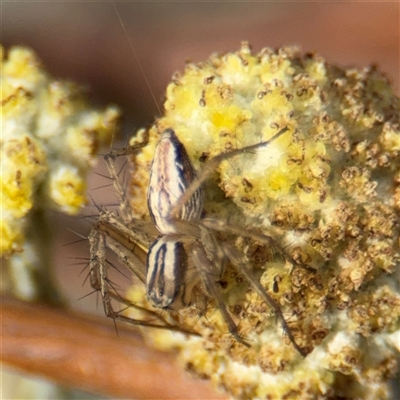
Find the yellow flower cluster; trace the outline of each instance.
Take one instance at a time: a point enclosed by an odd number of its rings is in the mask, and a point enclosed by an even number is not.
[[[85,175],[95,162],[95,155],[100,146],[108,142],[118,126],[119,112],[116,107],[109,107],[102,112],[90,109],[82,89],[74,83],[54,79],[44,69],[33,51],[22,47],[13,47],[6,56],[4,49],[0,45],[1,77],[1,161],[0,182],[1,204],[1,238],[0,255],[7,256],[21,251],[25,238],[26,225],[30,223],[28,214],[33,210],[50,208],[72,214],[77,213],[86,203],[86,188]]]
[[[269,293],[280,305],[298,344],[309,352],[303,360],[285,338],[267,306],[233,267],[228,264],[221,280],[225,301],[239,328],[252,347],[247,348],[230,337],[223,320],[213,304],[202,310],[204,317],[199,318],[199,306],[180,311],[178,318],[201,334],[203,338],[180,339],[173,333],[156,333],[155,341],[176,343],[182,350],[182,359],[188,369],[208,378],[237,398],[354,398],[373,399],[390,397],[389,381],[395,371],[400,348],[400,295],[399,291],[400,259],[399,219],[400,205],[400,117],[399,102],[385,76],[372,66],[360,70],[339,68],[312,54],[301,54],[297,48],[265,49],[254,55],[245,43],[237,53],[213,56],[207,61],[197,65],[189,64],[182,75],[176,75],[167,89],[165,113],[149,131],[150,143],[133,160],[135,173],[131,183],[132,203],[137,215],[146,217],[145,199],[149,168],[158,136],[167,128],[172,128],[184,144],[196,168],[201,171],[204,161],[220,153],[266,140],[283,128],[289,130],[268,147],[223,162],[206,185],[205,209],[208,217],[239,226],[244,237],[220,233],[217,240],[234,242],[254,267],[254,272]],[[247,238],[245,233],[262,232],[273,237],[297,263],[286,263],[265,244]]]

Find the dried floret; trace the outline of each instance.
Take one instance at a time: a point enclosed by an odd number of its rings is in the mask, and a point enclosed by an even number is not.
[[[302,359],[282,333],[268,307],[229,264],[220,282],[225,301],[241,332],[251,345],[248,349],[230,336],[214,303],[201,310],[205,315],[199,318],[199,306],[180,311],[179,316],[202,334],[202,338],[181,339],[179,333],[155,333],[155,341],[181,347],[181,358],[189,370],[209,379],[237,398],[361,398],[366,399],[387,398],[391,396],[388,382],[396,373],[400,336],[400,295],[399,291],[400,259],[399,221],[400,203],[400,120],[399,101],[385,76],[372,66],[360,70],[342,68],[329,64],[320,56],[300,53],[297,48],[265,49],[255,55],[245,43],[237,53],[214,55],[207,61],[198,65],[189,64],[182,75],[176,75],[167,89],[165,113],[149,131],[150,143],[133,159],[134,171],[131,183],[132,203],[137,216],[147,218],[146,195],[149,168],[159,134],[171,127],[185,146],[196,168],[200,169],[206,160],[222,152],[267,140],[285,126],[289,131],[269,146],[222,163],[206,186],[205,211],[212,217],[239,226],[243,231],[270,234],[297,263],[284,263],[267,245],[239,236],[234,243],[254,266],[254,272],[269,293],[279,304],[298,344],[309,351],[308,357]],[[227,240],[222,233],[218,240]]]

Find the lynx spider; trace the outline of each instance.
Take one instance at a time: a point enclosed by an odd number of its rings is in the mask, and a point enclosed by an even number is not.
[[[151,167],[148,194],[148,208],[154,224],[134,219],[130,216],[130,206],[126,199],[116,171],[115,160],[117,156],[130,154],[147,143],[142,143],[135,148],[112,152],[104,158],[120,201],[119,213],[103,211],[89,236],[91,256],[90,267],[90,279],[92,287],[101,292],[105,313],[109,317],[140,325],[189,332],[184,328],[170,324],[158,314],[151,313],[161,324],[138,320],[124,316],[114,310],[110,299],[118,297],[114,291],[109,289],[110,282],[107,277],[106,247],[110,248],[126,266],[135,273],[146,286],[147,300],[157,308],[177,311],[190,305],[192,289],[200,283],[203,291],[214,299],[232,336],[239,342],[248,345],[239,334],[237,326],[229,313],[216,283],[217,279],[221,274],[223,260],[228,260],[249,282],[258,294],[274,312],[295,349],[304,357],[306,353],[296,342],[279,306],[269,295],[253,274],[245,259],[233,245],[218,243],[212,232],[227,230],[237,236],[243,235],[261,243],[265,243],[279,249],[279,245],[269,236],[249,232],[244,234],[243,230],[226,224],[216,219],[201,218],[203,210],[203,195],[202,186],[209,176],[222,161],[270,144],[289,129],[283,128],[268,141],[221,154],[208,161],[197,176],[184,147],[171,129],[165,130],[157,146]],[[137,243],[148,249],[145,273],[143,258],[138,250]],[[285,258],[294,264],[294,260],[282,250],[280,250]],[[157,237],[150,246],[149,236]],[[196,268],[187,268],[191,262]]]

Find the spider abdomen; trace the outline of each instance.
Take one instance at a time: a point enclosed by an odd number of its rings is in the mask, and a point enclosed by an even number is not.
[[[146,276],[147,300],[154,306],[158,308],[179,309],[186,307],[190,304],[191,291],[187,284],[186,274],[188,267],[188,259],[185,248],[180,236],[174,235],[164,235],[158,237],[149,249],[147,260],[147,272]]]

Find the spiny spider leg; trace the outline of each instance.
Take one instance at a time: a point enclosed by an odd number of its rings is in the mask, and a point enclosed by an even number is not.
[[[247,237],[256,241],[270,245],[275,250],[279,252],[283,256],[285,260],[289,261],[293,266],[298,266],[312,273],[316,272],[315,268],[311,267],[300,260],[301,259],[296,260],[271,236],[261,233],[253,232],[244,230],[235,226],[234,226],[215,219],[205,218],[201,220],[201,224],[209,228],[216,231],[226,232],[227,231],[233,234],[240,236]]]
[[[115,161],[117,157],[133,154],[141,149],[148,144],[148,135],[146,134],[142,141],[136,144],[120,149],[111,150],[110,153],[106,154],[104,158],[110,177],[112,180],[115,191],[118,197],[120,203],[119,207],[119,211],[125,223],[128,224],[131,220],[131,216],[130,212],[131,208],[121,184],[118,173],[117,173]]]
[[[307,357],[307,353],[297,344],[290,328],[279,306],[272,297],[271,298],[264,288],[260,283],[259,280],[255,279],[253,275],[253,271],[248,266],[246,261],[237,250],[237,249],[232,246],[224,246],[224,250],[225,254],[234,266],[237,267],[238,271],[243,273],[249,282],[251,283],[258,294],[274,311],[281,323],[284,331],[289,338],[295,348],[303,357]]]
[[[197,242],[192,246],[190,254],[192,256],[194,264],[195,264],[200,275],[201,280],[207,292],[216,302],[230,333],[237,341],[243,344],[247,347],[250,347],[239,334],[237,325],[236,325],[226,307],[221,294],[215,284],[216,279],[213,266],[208,258],[203,246]]]
[[[207,179],[215,170],[222,161],[229,159],[244,153],[249,153],[262,147],[266,147],[289,130],[286,126],[269,139],[269,140],[245,147],[217,155],[208,161],[202,169],[196,180],[193,180],[190,186],[186,188],[184,193],[175,204],[173,208],[171,208],[169,218],[178,218],[179,212],[188,202],[192,197],[200,188]]]
[[[118,229],[122,224],[116,225],[117,218],[112,218],[111,220],[115,225],[112,224],[107,218],[109,215],[105,214],[100,215],[99,221],[96,224],[94,235],[99,234],[103,235],[106,247],[110,248],[125,265],[143,282],[145,282],[145,276],[144,271],[140,268],[133,268],[133,266],[142,264],[145,260],[146,256],[138,244],[133,235],[125,235],[126,228],[118,230]]]
[[[170,330],[192,335],[197,335],[196,333],[184,328],[185,327],[171,325],[161,316],[151,311],[147,311],[153,318],[155,317],[162,323],[160,324],[138,320],[125,316],[114,310],[111,303],[112,298],[116,299],[130,305],[132,304],[114,293],[110,292],[108,288],[109,282],[107,277],[106,250],[107,247],[114,251],[120,260],[124,263],[144,282],[144,274],[139,272],[141,270],[132,267],[141,264],[141,260],[126,247],[117,240],[107,234],[109,232],[101,229],[101,224],[93,228],[89,236],[90,248],[91,248],[90,277],[92,287],[101,292],[102,300],[106,316],[115,319],[135,325]]]
[[[137,145],[125,149],[112,151],[104,157],[107,167],[120,203],[119,211],[120,216],[110,211],[101,211],[96,224],[89,236],[91,252],[90,271],[90,279],[92,287],[101,293],[104,308],[106,316],[136,325],[172,330],[193,335],[197,334],[182,327],[171,325],[160,315],[150,310],[146,310],[147,314],[155,316],[163,325],[138,320],[126,317],[113,309],[111,298],[131,306],[131,303],[116,293],[111,292],[108,287],[110,283],[107,278],[107,269],[105,248],[108,248],[114,252],[121,262],[125,264],[141,281],[145,283],[145,267],[146,251],[150,243],[158,234],[153,224],[132,218],[130,211],[130,205],[126,197],[117,172],[115,161],[116,157],[133,153],[147,144],[147,139]],[[153,239],[149,241],[149,234]],[[135,306],[136,310],[142,307]]]

